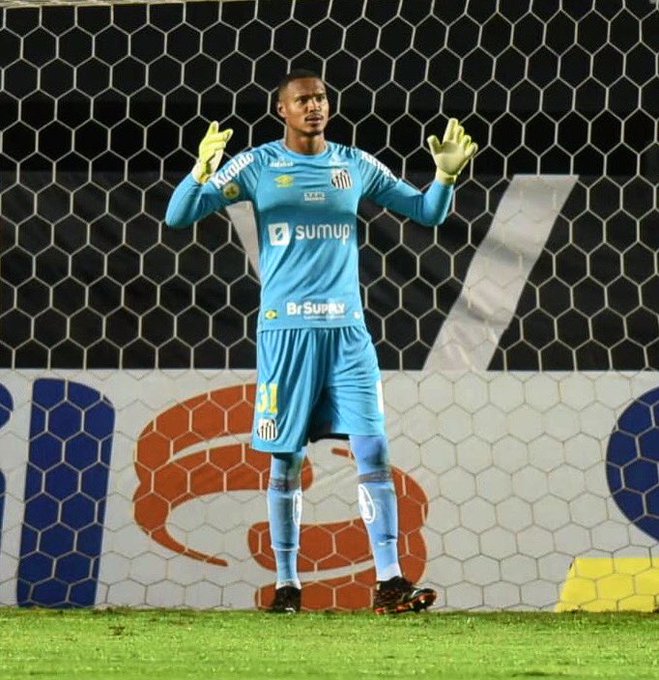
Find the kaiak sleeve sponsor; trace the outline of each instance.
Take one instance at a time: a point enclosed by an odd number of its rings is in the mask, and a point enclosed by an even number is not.
[[[236,178],[243,169],[255,161],[255,157],[253,153],[248,152],[239,155],[234,158],[228,163],[221,170],[211,177],[211,181],[215,184],[218,189],[222,189],[226,185]]]

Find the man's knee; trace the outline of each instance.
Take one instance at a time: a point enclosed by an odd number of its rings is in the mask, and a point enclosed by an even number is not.
[[[295,489],[300,486],[301,474],[302,468],[306,454],[306,449],[304,448],[298,451],[289,453],[271,453],[270,480],[269,484],[270,488],[277,488],[281,490]]]
[[[387,438],[381,435],[360,436],[350,436],[350,443],[355,458],[360,479],[366,476],[376,475],[389,474],[389,454]]]

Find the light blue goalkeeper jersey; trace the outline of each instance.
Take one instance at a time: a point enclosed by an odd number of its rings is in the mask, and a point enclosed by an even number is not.
[[[184,227],[223,207],[242,201],[251,201],[257,222],[261,281],[261,300],[258,329],[355,326],[365,324],[359,285],[357,214],[359,202],[364,197],[424,225],[433,226],[443,223],[451,204],[453,187],[433,181],[425,194],[398,177],[371,155],[357,148],[328,143],[325,151],[317,155],[305,155],[293,152],[280,141],[274,141],[239,154],[222,166],[206,184],[198,184],[190,174],[175,189],[167,209],[166,222],[172,228]]]

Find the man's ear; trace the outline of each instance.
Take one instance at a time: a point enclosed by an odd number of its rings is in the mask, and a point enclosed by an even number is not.
[[[281,101],[278,101],[276,106],[277,114],[282,118],[284,118],[284,109],[283,105]]]

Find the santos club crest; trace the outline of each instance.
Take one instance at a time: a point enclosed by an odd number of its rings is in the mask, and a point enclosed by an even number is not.
[[[347,169],[331,169],[331,184],[335,187],[339,189],[349,189],[353,186],[352,177]]]

